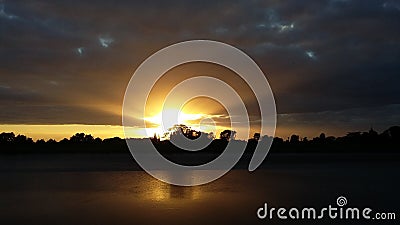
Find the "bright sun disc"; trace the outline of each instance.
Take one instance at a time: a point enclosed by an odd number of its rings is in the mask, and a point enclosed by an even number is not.
[[[190,126],[195,125],[193,126],[199,125],[195,122],[207,117],[207,115],[203,114],[189,114],[177,109],[167,109],[154,116],[144,118],[145,121],[153,124],[157,126],[155,127],[150,127],[146,128],[146,133],[147,131],[148,136],[152,136],[155,134],[162,136],[165,133],[169,131],[167,130],[177,124],[185,124]],[[176,115],[178,115],[178,118],[176,118]]]

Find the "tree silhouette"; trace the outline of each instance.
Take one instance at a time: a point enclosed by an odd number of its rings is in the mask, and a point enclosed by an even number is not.
[[[221,132],[220,135],[220,139],[228,141],[233,140],[235,140],[236,136],[236,131],[230,130],[225,130]]]
[[[70,142],[75,143],[93,143],[94,141],[94,137],[92,135],[88,134],[81,133],[77,133],[70,138]]]
[[[292,134],[294,135],[291,135],[290,139],[290,143],[297,144],[295,143],[299,143],[300,137],[298,135]]]
[[[12,131],[11,133],[1,133],[0,136],[0,143],[13,143],[15,139],[15,135]]]
[[[274,137],[272,143],[271,152],[340,152],[344,153],[349,152],[370,152],[375,153],[394,152],[398,152],[400,148],[400,126],[393,126],[379,134],[371,128],[368,132],[349,132],[345,136],[339,137],[327,136],[323,132],[317,137],[315,137],[310,140],[305,137],[302,138],[298,135],[291,135],[285,142],[282,138]],[[95,138],[92,135],[83,133],[77,133],[69,138],[65,138],[59,141],[52,139],[47,140],[41,139],[34,142],[32,139],[24,135],[16,135],[12,132],[4,132],[0,134],[0,153],[39,152],[129,152],[125,140],[118,137],[105,139]],[[179,137],[191,139],[204,138],[212,141],[210,145],[206,147],[206,152],[221,152],[227,144],[227,141],[234,140],[236,132],[232,130],[225,130],[220,133],[220,139],[215,139],[212,133],[209,134],[194,130],[185,125],[179,124],[170,129],[173,138],[178,137],[177,134],[183,134]],[[153,141],[157,149],[161,149],[161,151],[174,153],[179,150],[167,139],[162,141]],[[245,151],[250,154],[260,142],[266,138],[272,138],[265,135],[260,138],[260,133],[255,133],[252,139],[248,140],[248,146]]]
[[[254,133],[253,138],[254,140],[259,141],[260,139],[260,135],[261,137],[260,133]]]

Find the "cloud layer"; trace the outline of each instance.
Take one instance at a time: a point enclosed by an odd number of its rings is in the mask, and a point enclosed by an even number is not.
[[[120,124],[120,109],[125,88],[135,68],[153,52],[170,44],[189,39],[209,39],[222,41],[233,45],[245,51],[257,62],[266,74],[276,97],[280,123],[295,130],[302,121],[308,121],[310,127],[319,126],[318,120],[338,121],[347,127],[356,129],[363,128],[353,120],[343,122],[343,118],[367,118],[372,123],[387,124],[400,122],[378,114],[370,114],[371,109],[382,109],[384,115],[399,115],[400,93],[398,86],[400,79],[400,4],[396,1],[354,1],[348,0],[294,1],[163,1],[95,1],[88,3],[74,1],[0,1],[0,123],[33,123],[56,124],[65,123]],[[335,129],[335,124],[331,124],[325,129]],[[309,115],[306,119],[298,115]]]

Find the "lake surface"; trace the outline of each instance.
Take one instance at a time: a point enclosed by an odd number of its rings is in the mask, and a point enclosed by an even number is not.
[[[122,154],[55,154],[51,155],[0,155],[0,224],[312,224],[353,224],[358,221],[329,220],[321,221],[265,219],[261,220],[257,218],[256,212],[266,201],[270,207],[317,207],[336,205],[336,199],[340,196],[346,196],[349,206],[370,207],[376,211],[387,212],[396,212],[400,218],[399,202],[400,198],[400,163],[399,156],[344,155],[287,155],[269,156],[261,168],[251,173],[245,170],[245,165],[240,166],[214,182],[204,185],[192,187],[180,187],[166,184],[155,179],[135,165],[129,156]],[[189,178],[198,176],[197,171],[185,174]],[[374,224],[378,221],[359,221],[359,224]],[[392,221],[383,221],[383,224],[397,224]]]

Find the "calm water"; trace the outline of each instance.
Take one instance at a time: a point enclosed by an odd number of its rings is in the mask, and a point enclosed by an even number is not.
[[[177,187],[160,182],[138,169],[129,168],[130,158],[115,156],[54,155],[52,156],[6,156],[1,157],[0,178],[0,224],[297,224],[302,223],[310,225],[310,221],[259,220],[256,215],[256,210],[266,202],[271,206],[282,207],[326,206],[330,204],[335,205],[337,197],[342,195],[347,197],[349,205],[369,207],[384,211],[397,212],[399,217],[400,164],[398,160],[369,157],[360,160],[340,158],[331,161],[319,155],[305,161],[299,156],[279,156],[283,159],[266,161],[266,165],[261,169],[251,173],[243,169],[235,169],[220,179],[207,185],[192,187]],[[324,224],[350,224],[342,221],[325,221]],[[198,172],[185,174],[189,179],[198,176]],[[362,224],[374,224],[373,221],[363,221]],[[385,224],[396,224],[390,220]]]

